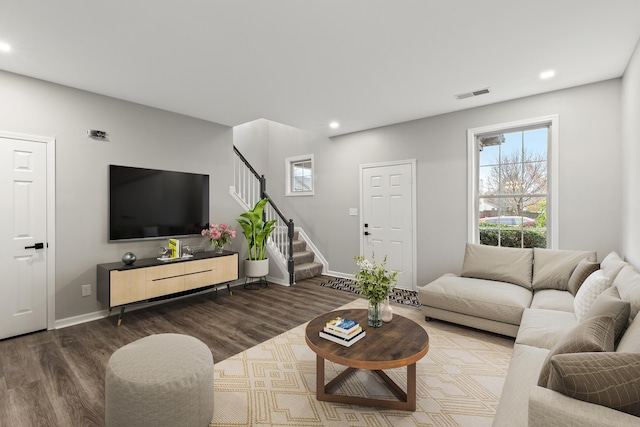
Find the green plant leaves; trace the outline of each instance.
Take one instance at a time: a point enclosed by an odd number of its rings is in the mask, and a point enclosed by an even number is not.
[[[265,206],[269,199],[265,198],[258,201],[253,208],[244,213],[240,214],[240,218],[237,218],[237,222],[241,225],[243,232],[248,244],[248,259],[253,260],[261,260],[266,259],[266,244],[270,235],[275,228],[276,219],[263,222],[263,213]]]
[[[371,261],[367,260],[362,256],[356,256],[355,259],[359,267],[359,271],[355,276],[354,281],[361,294],[373,303],[380,303],[386,299],[397,281],[397,271],[389,273],[385,267],[387,259],[386,256],[381,264],[376,263],[374,254],[372,254]]]

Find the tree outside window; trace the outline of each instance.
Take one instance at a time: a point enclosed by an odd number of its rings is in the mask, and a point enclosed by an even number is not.
[[[479,163],[478,198],[479,239],[481,244],[511,247],[547,247],[546,218],[546,208],[548,200],[548,126],[536,128],[477,136],[478,158]]]

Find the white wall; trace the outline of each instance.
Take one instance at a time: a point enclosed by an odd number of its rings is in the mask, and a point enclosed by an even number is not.
[[[623,236],[623,256],[636,267],[640,267],[640,222],[638,218],[640,214],[640,44],[639,42],[622,79],[622,116],[624,151],[624,183]]]
[[[275,123],[270,124],[269,147],[269,192],[284,211],[302,225],[327,259],[331,270],[344,273],[354,273],[353,256],[359,253],[360,231],[358,217],[348,216],[349,208],[359,206],[359,164],[417,158],[418,225],[418,285],[422,285],[444,273],[460,271],[467,234],[467,187],[466,130],[471,128],[554,114],[559,114],[559,193],[560,204],[559,249],[596,249],[600,259],[612,250],[620,251],[622,238],[620,217],[622,198],[618,190],[622,184],[622,150],[620,124],[620,79],[608,81],[399,124],[328,139]],[[284,197],[284,157],[310,153],[315,155],[316,195],[312,197]]]
[[[232,181],[232,129],[221,125],[70,88],[0,71],[0,131],[55,137],[56,144],[56,320],[106,309],[96,299],[96,264],[119,261],[125,252],[132,251],[140,258],[156,257],[162,240],[130,243],[108,243],[108,164],[114,164],[210,174],[210,207],[211,219],[216,222],[226,222],[235,227],[235,218],[240,210],[227,193]],[[110,141],[97,141],[86,137],[87,128],[108,131]],[[92,296],[81,297],[82,284],[92,284]],[[198,237],[191,242],[197,246],[208,242]]]

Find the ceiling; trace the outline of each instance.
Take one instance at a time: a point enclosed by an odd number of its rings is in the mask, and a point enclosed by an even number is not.
[[[54,1],[0,0],[0,40],[12,45],[11,53],[0,52],[0,69],[232,126],[263,118],[328,136],[343,134],[618,77],[622,75],[640,37],[640,0],[293,0],[199,0],[58,0]],[[489,87],[491,93],[458,101],[454,95]],[[540,72],[554,68],[557,76],[548,80],[539,79]],[[339,129],[329,129],[331,120],[340,122]]]

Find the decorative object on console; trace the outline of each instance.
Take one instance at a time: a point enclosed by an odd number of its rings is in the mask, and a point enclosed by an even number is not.
[[[136,260],[137,259],[135,255],[131,252],[127,252],[123,255],[122,260],[125,265],[132,265]]]
[[[386,255],[381,265],[376,263],[374,253],[370,261],[361,256],[355,257],[359,270],[355,276],[354,281],[362,296],[366,297],[369,301],[368,326],[375,327],[382,327],[382,322],[381,303],[387,299],[397,280],[397,271],[389,273],[385,267],[387,260]]]
[[[229,228],[227,224],[214,224],[212,223],[206,228],[201,231],[201,235],[208,237],[212,246],[214,246],[215,253],[223,253],[224,245],[230,243],[232,239],[236,237],[236,231]]]
[[[171,258],[176,259],[181,257],[181,244],[180,240],[176,239],[169,239],[169,247],[171,251]]]
[[[171,257],[171,249],[163,246],[161,246],[160,249],[159,256],[160,254],[159,260],[170,259]]]

